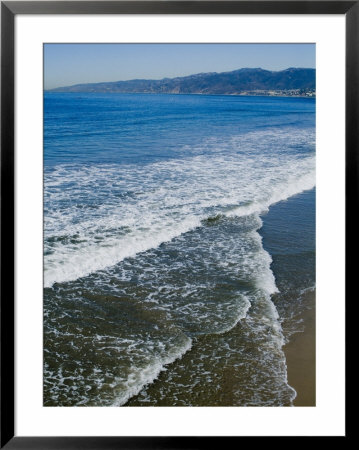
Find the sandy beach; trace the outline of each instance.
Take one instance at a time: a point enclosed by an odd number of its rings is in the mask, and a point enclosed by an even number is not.
[[[290,338],[290,342],[284,346],[287,361],[288,381],[291,386],[297,391],[297,396],[294,402],[294,406],[316,406],[315,383],[316,363],[315,354],[315,292],[308,292],[308,303],[311,307],[303,313],[300,318],[303,319],[304,331],[295,334]]]

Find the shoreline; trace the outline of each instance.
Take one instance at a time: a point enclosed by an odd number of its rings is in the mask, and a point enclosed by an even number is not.
[[[315,301],[315,290],[306,294],[310,308],[301,313],[299,318],[303,320],[304,330],[290,336],[289,342],[282,347],[286,357],[288,384],[295,389],[297,395],[293,402],[293,406],[316,406],[316,324]]]
[[[284,202],[279,202],[271,206],[266,214],[262,216],[263,225],[260,231],[263,241],[263,247],[272,257],[271,269],[275,277],[280,293],[271,297],[276,307],[281,320],[285,343],[282,347],[286,362],[287,374],[287,383],[298,393],[292,402],[292,406],[301,406],[312,407],[316,405],[316,336],[315,325],[316,311],[315,288],[303,289],[306,285],[314,286],[315,280],[306,280],[305,272],[315,270],[315,263],[313,257],[314,246],[312,232],[312,228],[314,224],[315,198],[315,187],[290,197]],[[295,290],[291,291],[286,288],[292,276],[300,276],[302,270],[304,277]],[[301,251],[312,251],[311,256],[295,256],[299,245]],[[300,236],[304,229],[306,237]],[[288,258],[284,255],[288,254]]]
[[[99,92],[91,91],[64,91],[44,90],[44,93],[49,94],[55,94],[59,93],[66,94],[122,94],[133,95],[131,94],[140,95],[180,95],[178,96],[185,95],[210,96],[223,96],[246,97],[258,97],[281,98],[307,98],[316,99],[316,95],[311,96],[305,95],[286,95],[252,94],[247,94],[235,93],[231,94],[225,93],[221,94],[201,93],[189,93],[167,92],[169,93],[161,92],[120,92],[116,91],[110,92],[105,92],[97,91]]]

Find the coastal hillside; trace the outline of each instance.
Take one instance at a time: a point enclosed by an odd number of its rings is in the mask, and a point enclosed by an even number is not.
[[[52,92],[111,93],[154,93],[187,94],[252,95],[284,95],[315,96],[315,69],[307,68],[290,68],[280,71],[271,71],[258,68],[243,68],[229,72],[221,72],[201,73],[189,76],[172,78],[165,78],[160,80],[138,79],[122,81],[80,84],[52,89]]]

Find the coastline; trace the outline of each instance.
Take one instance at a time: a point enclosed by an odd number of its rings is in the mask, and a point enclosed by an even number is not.
[[[303,322],[304,331],[293,334],[290,338],[289,341],[283,348],[286,357],[287,367],[288,384],[296,390],[297,396],[293,402],[293,406],[316,406],[316,358],[315,331],[316,327],[315,300],[315,291],[305,293],[309,307],[299,317]]]
[[[163,92],[123,92],[117,91],[109,92],[105,92],[97,91],[99,92],[83,91],[62,91],[44,90],[44,93],[49,94],[59,94],[57,93],[66,94],[120,94],[133,95],[131,94],[140,95],[179,95],[177,96],[186,95],[211,96],[224,96],[247,97],[258,97],[281,98],[307,98],[316,99],[316,95],[308,96],[310,95],[277,95],[263,94],[231,93],[214,94],[212,93],[202,93],[196,92],[190,93],[168,92],[167,93]]]
[[[284,337],[286,342],[282,348],[286,359],[288,384],[296,391],[297,395],[293,402],[293,406],[315,406],[316,399],[315,376],[316,369],[315,348],[315,288],[304,289],[315,284],[315,238],[314,234],[315,220],[315,187],[291,197],[270,207],[268,213],[263,215],[263,225],[260,232],[263,238],[263,247],[272,257],[271,268],[275,277],[279,293],[273,295],[272,300],[276,307],[281,320]]]

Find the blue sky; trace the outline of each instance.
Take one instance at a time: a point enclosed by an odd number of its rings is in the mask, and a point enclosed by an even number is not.
[[[281,70],[291,67],[298,67],[315,68],[315,44],[44,44],[44,85],[45,89],[82,83],[126,80],[138,78],[157,79],[168,77],[184,76],[202,72],[221,72],[234,70],[246,67],[259,67],[269,70]]]

